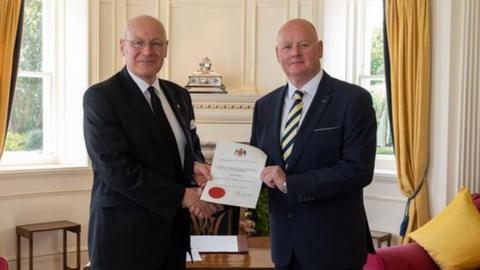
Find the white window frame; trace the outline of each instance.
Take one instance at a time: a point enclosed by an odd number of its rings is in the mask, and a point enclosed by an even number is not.
[[[365,22],[364,18],[366,1],[375,1],[373,0],[323,0],[324,13],[323,32],[324,52],[323,65],[327,71],[334,76],[356,84],[360,84],[360,78],[362,76],[362,65],[364,53],[369,52],[369,48],[365,48],[363,40],[363,31],[365,31]],[[375,174],[390,177],[396,177],[396,161],[394,155],[376,154]]]
[[[43,146],[42,151],[32,151],[4,152],[0,161],[0,174],[12,171],[52,168],[79,167],[88,167],[88,159],[83,142],[81,98],[88,85],[88,0],[42,0],[43,62],[42,71],[38,72],[30,71],[19,71],[18,76],[36,77],[43,78],[42,101]]]

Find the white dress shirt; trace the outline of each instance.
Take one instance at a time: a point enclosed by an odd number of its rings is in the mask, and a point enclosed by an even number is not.
[[[161,102],[162,108],[166,116],[171,127],[175,137],[182,166],[184,166],[185,150],[186,144],[187,144],[185,135],[168,101],[168,100],[163,91],[160,91],[161,87],[160,87],[158,78],[152,85],[150,85],[134,74],[127,67],[127,71],[142,92],[150,106],[153,112],[151,101],[150,93],[147,89],[151,86],[155,88],[155,91]]]
[[[281,135],[284,128],[287,120],[287,116],[291,107],[294,102],[294,93],[297,89],[302,91],[304,93],[303,98],[303,106],[302,113],[299,125],[299,129],[307,112],[309,108],[316,93],[321,80],[323,75],[323,69],[321,69],[318,74],[309,81],[300,89],[296,88],[289,80],[288,85],[288,91],[284,98],[284,102],[282,114],[282,120],[280,130],[280,132]],[[281,140],[282,135],[280,137]]]

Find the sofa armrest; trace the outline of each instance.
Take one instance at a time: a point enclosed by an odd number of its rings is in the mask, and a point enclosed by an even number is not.
[[[439,270],[439,268],[424,249],[416,243],[411,243],[409,244],[376,249],[377,254],[370,254],[366,264],[363,270],[403,270],[407,269],[412,270]],[[382,259],[380,264],[377,259]]]
[[[378,254],[371,254],[369,253],[368,255],[366,264],[364,266],[363,270],[384,270],[386,269],[381,258]]]
[[[480,193],[474,193],[476,194],[472,194],[472,199],[474,204],[480,212]]]
[[[6,260],[7,259],[5,259],[2,257],[0,257],[0,270],[8,270],[8,264]]]

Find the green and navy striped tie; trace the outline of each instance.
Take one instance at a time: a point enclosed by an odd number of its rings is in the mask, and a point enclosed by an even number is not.
[[[284,128],[282,132],[282,136],[281,143],[283,157],[284,161],[288,164],[287,160],[291,153],[293,148],[295,138],[299,128],[300,120],[302,115],[303,103],[302,99],[304,94],[301,90],[296,90],[293,97],[294,101],[291,107],[287,116],[287,120]]]

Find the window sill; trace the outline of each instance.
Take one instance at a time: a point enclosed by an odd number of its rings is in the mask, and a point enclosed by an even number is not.
[[[76,174],[90,174],[92,169],[88,166],[69,166],[54,164],[49,165],[34,165],[16,166],[0,167],[0,179],[3,178],[15,176],[43,175],[59,175],[68,173],[69,175]]]
[[[376,181],[391,182],[396,182],[397,180],[397,175],[395,170],[383,169],[375,169],[373,178],[375,182]]]

